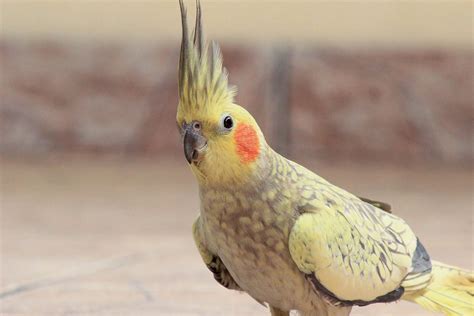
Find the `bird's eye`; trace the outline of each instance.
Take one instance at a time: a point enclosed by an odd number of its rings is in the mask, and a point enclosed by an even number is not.
[[[233,120],[231,116],[227,115],[228,116],[225,116],[223,120],[223,124],[224,128],[228,129],[229,131],[233,126]]]
[[[198,122],[193,122],[193,129],[197,131],[199,131],[201,128],[201,124]]]

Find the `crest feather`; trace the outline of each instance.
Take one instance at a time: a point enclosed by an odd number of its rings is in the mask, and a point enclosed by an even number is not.
[[[199,0],[196,0],[196,19],[193,34],[193,41],[191,42],[188,32],[187,17],[186,9],[182,0],[179,0],[182,24],[182,37],[179,64],[179,86],[180,110],[189,111],[199,111],[204,110],[225,104],[232,103],[236,92],[235,88],[228,85],[228,75],[227,71],[222,64],[222,55],[218,45],[212,41],[210,46],[205,40],[203,35],[201,6]]]

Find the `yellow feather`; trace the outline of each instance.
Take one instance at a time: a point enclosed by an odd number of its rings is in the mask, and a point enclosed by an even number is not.
[[[433,267],[431,275],[431,281],[428,286],[421,290],[411,291],[409,285],[402,299],[416,303],[431,311],[444,313],[449,316],[463,316],[474,315],[474,276],[472,272],[433,261]],[[409,280],[409,284],[413,287],[417,279]],[[425,281],[422,277],[418,282],[424,283]],[[406,286],[405,281],[401,286]]]
[[[222,55],[218,45],[212,41],[210,46],[205,40],[202,29],[201,16],[202,15],[199,3],[197,4],[196,25],[193,32],[194,36],[192,41],[188,33],[187,18],[186,8],[181,0],[180,5],[182,17],[182,37],[179,68],[179,76],[178,81],[180,102],[179,102],[177,116],[178,121],[185,120],[203,118],[208,118],[208,116],[222,111],[223,107],[232,103],[236,92],[236,87],[228,85],[228,76],[227,71],[222,64]]]

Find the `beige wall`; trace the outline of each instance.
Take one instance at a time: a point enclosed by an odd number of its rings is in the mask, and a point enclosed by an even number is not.
[[[354,44],[454,46],[468,47],[472,45],[473,1],[370,1],[250,1],[203,1],[205,21],[205,27],[210,37],[221,41],[239,39],[258,41],[265,39],[325,42],[332,44],[350,45]],[[179,17],[177,1],[127,1],[97,0],[93,1],[73,0],[2,0],[2,34],[7,37],[36,38],[48,37],[98,39],[153,40],[157,38],[175,41],[180,33]],[[194,1],[187,1],[190,13],[194,12]]]

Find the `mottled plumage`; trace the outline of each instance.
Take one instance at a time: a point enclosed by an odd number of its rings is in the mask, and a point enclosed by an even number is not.
[[[471,272],[430,261],[428,253],[405,221],[390,213],[390,206],[385,203],[358,197],[334,185],[298,164],[283,157],[271,149],[254,119],[245,109],[233,103],[233,89],[228,87],[227,78],[217,46],[213,46],[211,56],[202,35],[201,14],[199,2],[193,43],[188,36],[185,9],[180,0],[183,23],[183,35],[181,51],[179,81],[180,101],[178,107],[177,122],[183,137],[185,155],[199,183],[200,214],[193,226],[193,236],[202,259],[217,281],[226,288],[245,292],[259,302],[268,304],[273,316],[288,315],[290,310],[298,310],[304,315],[348,316],[352,306],[395,301],[401,298],[415,302],[429,309],[452,315],[467,315],[472,309],[473,286],[474,280]]]

